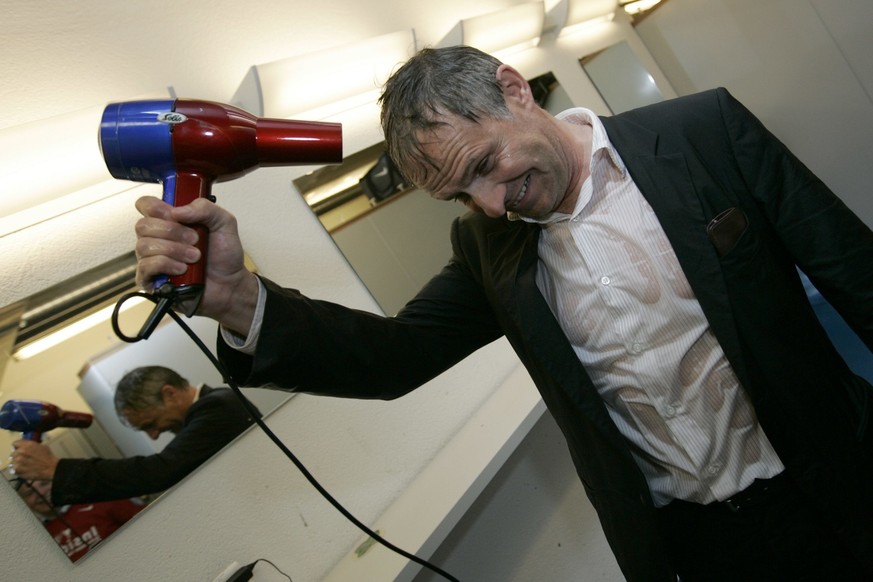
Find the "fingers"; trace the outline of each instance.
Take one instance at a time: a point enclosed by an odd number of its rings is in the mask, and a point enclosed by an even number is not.
[[[178,207],[174,207],[153,196],[144,196],[137,200],[135,204],[138,211],[146,218],[151,218],[183,224],[203,224],[211,231],[219,230],[225,228],[235,228],[235,219],[228,211],[204,198],[199,198],[188,204]]]
[[[135,229],[137,236],[135,251],[137,262],[136,282],[143,289],[150,290],[154,279],[158,274],[177,275],[184,273],[188,265],[198,260],[201,252],[195,245],[198,236],[194,230],[174,222],[152,218],[141,218],[137,223]]]
[[[235,219],[226,211],[204,199],[200,199],[181,207],[175,208],[152,196],[145,196],[136,201],[136,208],[143,215],[135,225],[137,240],[135,250],[138,261],[137,265],[136,280],[139,287],[148,291],[152,289],[154,279],[159,275],[182,275],[189,265],[200,259],[201,251],[195,246],[199,238],[197,231],[186,225],[198,224],[205,225],[211,232],[230,228],[235,232]]]
[[[28,467],[27,465],[29,456],[28,452],[31,448],[32,442],[25,440],[18,440],[12,443],[13,450],[9,457],[10,473],[25,477],[27,476],[23,473],[27,473]]]
[[[13,442],[13,452],[10,458],[10,463],[16,475],[28,479],[39,479],[52,480],[58,459],[46,446],[34,441],[23,439]]]
[[[18,453],[23,455],[31,453],[34,449],[42,445],[34,441],[26,439],[20,439],[13,442],[12,445],[15,453]]]

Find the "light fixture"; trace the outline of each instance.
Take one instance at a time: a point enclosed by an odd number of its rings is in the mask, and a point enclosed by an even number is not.
[[[13,352],[13,358],[19,361],[30,358],[51,348],[83,332],[109,320],[116,305],[108,305],[100,310],[74,322],[30,343],[24,345]],[[124,312],[147,300],[141,297],[133,297],[120,306],[119,313]]]
[[[498,11],[466,19],[460,21],[461,37],[461,44],[477,48],[487,53],[505,53],[512,52],[537,45],[542,34],[545,18],[544,3],[540,1],[522,4]]]
[[[622,7],[630,16],[636,16],[652,9],[657,5],[661,3],[661,0],[635,0],[628,2],[622,2]]]
[[[24,309],[16,309],[21,317],[7,322],[7,326],[15,326],[15,338],[12,354],[16,361],[33,356],[107,319],[113,308],[113,304],[120,294],[135,289],[136,285],[134,280],[136,261],[133,251],[37,293],[22,301]],[[135,299],[124,303],[125,309],[134,305]]]
[[[231,103],[260,117],[281,118],[300,118],[320,120],[367,103],[375,103],[381,86],[397,66],[408,60],[415,50],[415,32],[410,29],[368,39],[363,41],[254,66],[249,71],[233,98]]]
[[[0,201],[0,237],[138,186],[127,181],[111,179],[99,150],[97,135],[104,105],[101,105],[0,130],[0,174],[6,194]]]
[[[598,23],[607,22],[612,20],[619,3],[618,0],[567,0],[567,15],[563,27],[561,31],[561,35],[575,34]]]

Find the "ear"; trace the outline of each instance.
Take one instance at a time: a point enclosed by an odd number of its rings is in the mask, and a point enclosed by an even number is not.
[[[165,406],[174,400],[178,395],[178,389],[170,384],[165,384],[161,389],[161,393],[162,399],[164,406]]]
[[[496,78],[503,90],[504,97],[509,105],[510,100],[514,100],[523,106],[528,106],[534,102],[531,90],[529,84],[522,74],[515,69],[508,65],[503,64],[498,67]]]

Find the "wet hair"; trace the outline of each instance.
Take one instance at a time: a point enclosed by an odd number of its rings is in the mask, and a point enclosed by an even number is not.
[[[176,372],[168,368],[160,366],[143,366],[127,372],[117,385],[114,400],[115,410],[120,419],[125,420],[123,409],[141,411],[141,410],[163,406],[162,387],[167,384],[183,390],[189,386],[188,381]]]
[[[430,168],[435,168],[433,162],[424,154],[422,146],[424,137],[446,123],[445,116],[456,116],[475,122],[489,118],[505,118],[510,116],[501,86],[496,77],[497,70],[502,63],[497,59],[477,49],[465,45],[441,48],[425,48],[400,67],[387,81],[380,97],[382,127],[388,148],[388,154],[403,174],[414,183],[421,185]]]

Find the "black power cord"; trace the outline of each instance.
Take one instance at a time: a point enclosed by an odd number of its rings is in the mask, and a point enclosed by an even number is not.
[[[115,305],[111,321],[114,332],[122,340],[129,343],[137,342],[147,338],[156,327],[159,320],[166,314],[170,315],[206,356],[222,376],[224,380],[241,401],[261,429],[298,469],[307,480],[332,506],[364,533],[390,550],[428,569],[452,582],[459,582],[456,578],[435,565],[393,544],[362,522],[343,506],[322,486],[289,448],[273,433],[260,416],[259,412],[247,399],[236,382],[218,359],[171,307],[171,301],[141,292],[134,292],[123,295]],[[137,336],[127,336],[121,330],[118,323],[118,317],[122,303],[134,297],[143,297],[157,305],[150,315],[147,323]],[[256,561],[237,571],[234,576],[250,567],[249,579]],[[248,578],[231,578],[235,580],[247,580]]]
[[[240,568],[231,575],[225,582],[246,582],[252,578],[254,567],[261,561],[268,563],[278,572],[287,578],[289,582],[293,582],[290,576],[289,576],[270,561],[263,558],[259,558],[253,562]]]

